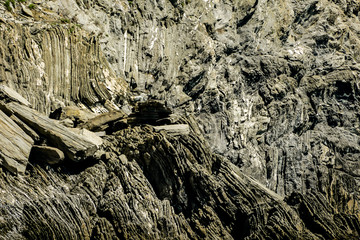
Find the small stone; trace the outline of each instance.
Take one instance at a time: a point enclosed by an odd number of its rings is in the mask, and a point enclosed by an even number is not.
[[[128,160],[126,156],[127,155],[121,154],[119,157],[120,160],[123,165],[126,165],[128,162]]]
[[[30,17],[33,17],[33,15],[32,11],[23,5],[22,6],[22,10],[24,14]]]
[[[185,124],[175,124],[171,125],[167,125],[159,126],[154,127],[155,131],[160,132],[160,131],[164,131],[168,133],[168,134],[175,135],[185,135],[190,133],[190,130],[189,125]]]

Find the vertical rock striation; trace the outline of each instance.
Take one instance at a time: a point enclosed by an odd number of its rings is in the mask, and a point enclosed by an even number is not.
[[[9,93],[0,88],[0,110],[9,115],[7,107],[28,101],[34,109],[47,114],[60,107],[75,105],[97,113],[110,112],[89,120],[76,108],[66,124],[98,131],[104,141],[97,153],[87,155],[84,163],[69,163],[69,153],[63,163],[52,166],[31,162],[25,170],[32,140],[38,141],[48,138],[47,131],[38,129],[42,121],[31,124],[2,114],[1,123],[12,128],[2,128],[1,134],[15,146],[25,138],[27,145],[19,150],[22,176],[14,176],[5,170],[0,172],[0,236],[6,239],[50,239],[55,238],[71,239],[360,239],[360,196],[359,81],[360,5],[357,1],[313,0],[296,1],[284,0],[217,0],[199,1],[177,0],[114,0],[55,0],[51,1],[31,1],[33,8],[17,2],[0,6],[0,83],[16,91]],[[21,101],[5,95],[24,96]],[[72,148],[66,145],[62,150],[66,153]],[[19,138],[11,139],[11,130]],[[4,167],[4,149],[0,155]],[[129,102],[135,104],[132,114]],[[164,126],[150,125],[177,124]]]

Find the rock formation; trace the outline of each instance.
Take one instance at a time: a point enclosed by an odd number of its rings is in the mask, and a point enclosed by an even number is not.
[[[178,0],[66,0],[38,1],[3,0],[0,8],[0,239],[360,239],[360,104],[359,100],[360,58],[360,3],[352,0],[307,0],[301,1],[279,0],[206,0],[202,1]]]

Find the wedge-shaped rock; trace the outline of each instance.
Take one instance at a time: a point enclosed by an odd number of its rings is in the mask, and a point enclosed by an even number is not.
[[[189,125],[185,124],[174,124],[172,125],[168,125],[156,126],[154,127],[155,131],[159,132],[160,131],[164,131],[168,133],[168,134],[175,135],[185,135],[190,133]]]
[[[24,173],[27,165],[31,149],[34,142],[32,138],[27,135],[16,123],[0,110],[0,164],[6,168],[10,171],[14,173]]]
[[[2,98],[6,98],[13,101],[16,101],[22,104],[27,106],[31,106],[31,104],[22,96],[17,92],[11,88],[4,85],[0,85],[0,97]]]
[[[104,113],[93,118],[89,120],[84,124],[81,127],[85,128],[91,131],[102,131],[108,128],[110,123],[111,123],[118,120],[123,118],[127,116],[126,115],[124,112],[120,111],[109,111],[111,112]]]
[[[97,150],[97,146],[93,143],[87,140],[86,137],[80,135],[73,132],[69,129],[63,126],[56,121],[51,119],[44,115],[30,108],[20,104],[13,102],[7,104],[9,108],[13,111],[15,115],[38,133],[46,137],[48,141],[49,145],[60,149],[70,159],[77,162],[81,161],[94,154]]]

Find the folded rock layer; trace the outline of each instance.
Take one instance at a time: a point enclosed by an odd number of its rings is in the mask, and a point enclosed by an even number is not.
[[[72,0],[30,1],[4,1],[0,6],[0,133],[3,137],[0,154],[0,239],[295,239],[360,239],[360,116],[359,92],[360,70],[360,2],[351,0],[278,0],[212,0],[200,1],[178,0]],[[55,162],[29,156],[33,144],[57,154]],[[48,115],[61,121],[51,120]],[[60,161],[62,151],[65,159]]]

